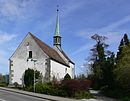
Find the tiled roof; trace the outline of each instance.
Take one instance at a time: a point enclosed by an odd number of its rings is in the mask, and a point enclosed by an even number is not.
[[[62,53],[66,59],[70,62],[74,64],[70,59],[65,53],[63,50]]]
[[[62,49],[60,49],[57,47],[59,50],[67,60],[73,64],[74,64],[74,61],[73,63],[69,57],[68,57]]]
[[[34,35],[30,33],[30,34],[33,38],[35,41],[45,53],[46,54],[52,59],[58,62],[67,66],[69,66],[62,58],[56,51],[57,50],[55,50],[43,42],[35,36]]]

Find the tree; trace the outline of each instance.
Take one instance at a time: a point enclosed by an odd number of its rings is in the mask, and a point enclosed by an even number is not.
[[[124,34],[124,45],[128,45],[129,44],[129,40],[127,34]]]
[[[26,87],[33,86],[34,82],[34,70],[29,68],[25,71],[24,78],[24,83]],[[38,79],[40,75],[40,72],[36,70],[35,73],[35,79]]]
[[[108,51],[105,49],[109,46],[106,44],[105,43],[105,39],[106,41],[107,37],[98,35],[99,34],[96,34],[91,37],[91,38],[96,41],[96,46],[95,44],[93,49],[91,49],[92,55],[92,59],[91,57],[92,62],[91,69],[93,73],[94,74],[90,76],[93,78],[91,78],[93,82],[93,87],[97,89],[98,89],[105,85],[104,83],[105,83],[104,81],[106,80],[104,80],[105,78],[104,74],[105,75],[104,71],[105,73],[106,58]]]
[[[123,37],[120,42],[120,44],[118,48],[117,57],[116,61],[117,60],[118,61],[120,57],[121,52],[122,54],[122,49],[124,44]]]
[[[115,67],[115,54],[112,52],[110,57],[107,57],[105,66],[104,70],[103,74],[104,72],[104,82],[109,89],[110,89],[114,88],[115,84],[114,79],[114,72],[113,74]]]
[[[120,88],[124,90],[125,92],[126,90],[128,94],[128,91],[130,94],[130,45],[129,40],[127,35],[126,33],[122,39],[123,41],[123,45],[121,47],[121,51],[120,49],[118,53],[119,53],[121,54],[117,54],[117,59],[118,57],[117,62],[116,68],[114,73],[115,73],[116,78],[116,82]]]
[[[122,52],[124,46],[128,46],[130,43],[129,39],[128,38],[127,34],[124,34],[123,38],[121,39],[120,44],[118,48],[117,57],[117,62],[120,57],[121,59],[120,55],[122,54]]]
[[[92,56],[91,60],[95,60],[96,58],[100,60],[98,61],[103,61],[105,58],[105,54],[108,52],[103,49],[105,49],[109,46],[106,44],[105,43],[105,39],[106,41],[107,37],[98,35],[99,34],[96,34],[90,37],[95,41],[96,41],[96,45],[93,45],[95,46],[91,49],[92,55]]]
[[[108,45],[104,43],[106,42],[104,41],[108,38],[107,37],[98,35],[99,34],[96,34],[91,37],[95,42],[96,40],[96,45],[93,45],[95,46],[91,49],[92,55],[91,61],[93,61],[90,63],[93,63],[89,66],[91,66],[92,74],[91,74],[88,76],[92,81],[93,88],[98,89],[106,87],[108,88],[112,88],[114,85],[114,77],[113,70],[115,67],[115,57],[114,53],[108,50],[107,49]]]

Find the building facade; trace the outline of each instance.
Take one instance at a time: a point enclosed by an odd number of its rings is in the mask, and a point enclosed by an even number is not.
[[[53,48],[49,46],[43,42],[35,36],[29,32],[23,40],[16,50],[12,55],[9,60],[9,72],[10,70],[9,79],[9,84],[12,85],[16,82],[20,85],[24,85],[23,79],[24,81],[24,76],[25,70],[29,69],[27,68],[39,70],[43,77],[42,80],[45,81],[49,81],[53,79],[53,77],[57,78],[57,80],[62,80],[67,73],[72,77],[70,78],[74,78],[74,71],[75,65],[68,57],[63,50],[61,46],[61,38],[59,30],[59,25],[58,10],[57,12],[56,28],[54,38]]]

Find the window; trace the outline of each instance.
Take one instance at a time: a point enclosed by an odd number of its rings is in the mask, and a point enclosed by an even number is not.
[[[59,43],[58,37],[57,39],[57,43]]]
[[[27,42],[27,46],[29,46],[29,42]]]
[[[10,60],[10,66],[13,66],[13,62],[14,61]]]
[[[58,43],[61,43],[59,41],[59,37],[57,40]]]
[[[11,73],[15,71],[13,70],[11,70]]]
[[[65,68],[65,75],[67,72],[67,68]]]
[[[54,45],[56,42],[56,37],[54,37]]]
[[[28,51],[29,49],[29,43],[28,41],[26,45],[27,49]]]
[[[32,51],[29,51],[29,58],[32,58]]]

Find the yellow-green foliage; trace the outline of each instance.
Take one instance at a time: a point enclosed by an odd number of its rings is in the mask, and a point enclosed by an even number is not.
[[[123,89],[126,90],[130,89],[130,45],[128,46],[123,46],[122,50],[122,54],[120,56],[119,60],[118,60],[116,68],[114,72],[116,76],[116,80],[118,84],[119,82],[119,86]]]

